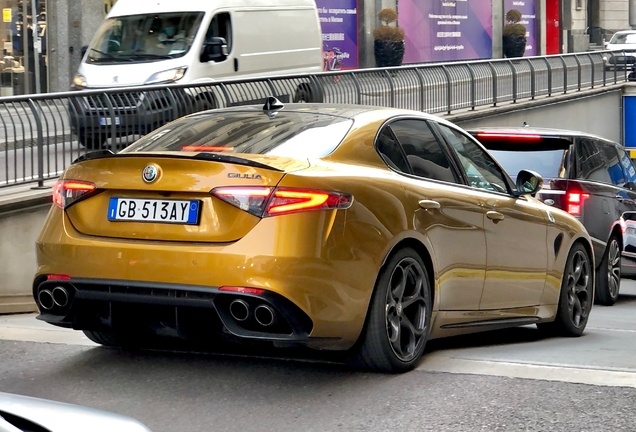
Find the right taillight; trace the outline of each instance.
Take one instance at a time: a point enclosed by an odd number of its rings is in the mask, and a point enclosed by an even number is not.
[[[308,189],[260,187],[231,187],[217,187],[210,192],[218,198],[241,209],[259,217],[275,216],[306,211],[319,210],[347,209],[353,204],[353,198],[350,194]]]
[[[583,204],[585,199],[589,198],[589,194],[586,193],[569,191],[566,196],[566,201],[567,209],[568,213],[574,216],[580,216]]]
[[[92,193],[96,190],[95,184],[88,182],[72,180],[58,180],[53,187],[53,203],[61,208],[66,208],[72,204]]]

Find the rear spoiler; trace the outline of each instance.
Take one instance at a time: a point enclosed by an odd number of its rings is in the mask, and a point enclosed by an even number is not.
[[[210,152],[201,152],[193,156],[176,153],[168,155],[164,154],[153,154],[152,157],[177,158],[183,158],[201,160],[211,161],[241,165],[257,168],[266,169],[281,172],[284,170],[267,165],[263,163],[240,157],[233,155],[222,154]],[[148,153],[120,153],[116,154],[109,149],[104,149],[85,153],[74,160],[73,164],[91,160],[116,157],[147,157]]]

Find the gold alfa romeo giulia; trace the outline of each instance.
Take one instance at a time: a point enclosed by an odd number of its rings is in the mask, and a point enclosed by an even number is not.
[[[43,321],[83,331],[92,341],[109,346],[134,346],[151,337],[249,342],[347,351],[353,362],[375,370],[398,372],[415,368],[429,339],[479,331],[531,324],[551,333],[578,337],[586,326],[594,295],[594,266],[589,236],[578,220],[531,197],[543,186],[540,175],[521,170],[514,184],[482,146],[462,129],[438,117],[405,110],[343,105],[286,105],[271,97],[264,106],[220,109],[187,116],[150,133],[115,155],[107,149],[86,154],[66,169],[53,190],[54,203],[37,243],[37,269],[32,290]]]

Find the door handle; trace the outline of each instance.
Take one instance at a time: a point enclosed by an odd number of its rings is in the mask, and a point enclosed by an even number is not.
[[[503,214],[496,211],[488,211],[486,214],[487,217],[495,222],[495,223],[504,219],[505,217]]]
[[[238,60],[237,58],[234,58],[234,70],[237,71],[238,71],[239,67]]]
[[[431,200],[420,200],[419,202],[419,206],[424,209],[439,209],[441,206],[439,202]]]

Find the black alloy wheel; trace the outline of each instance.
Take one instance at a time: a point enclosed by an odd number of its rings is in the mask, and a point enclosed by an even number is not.
[[[595,300],[599,304],[609,306],[613,305],[617,301],[620,289],[621,275],[621,249],[617,236],[612,236],[609,241],[604,256],[598,269]]]
[[[386,372],[402,372],[415,368],[423,352],[428,338],[432,309],[431,290],[427,271],[418,252],[406,247],[394,254],[385,265],[380,273],[370,306],[365,330],[362,335],[357,355],[358,362],[371,369]]]
[[[560,297],[555,320],[551,322],[538,324],[539,328],[550,333],[568,336],[581,336],[586,326],[593,303],[593,273],[588,251],[578,242],[572,247],[567,259],[560,292]]]

